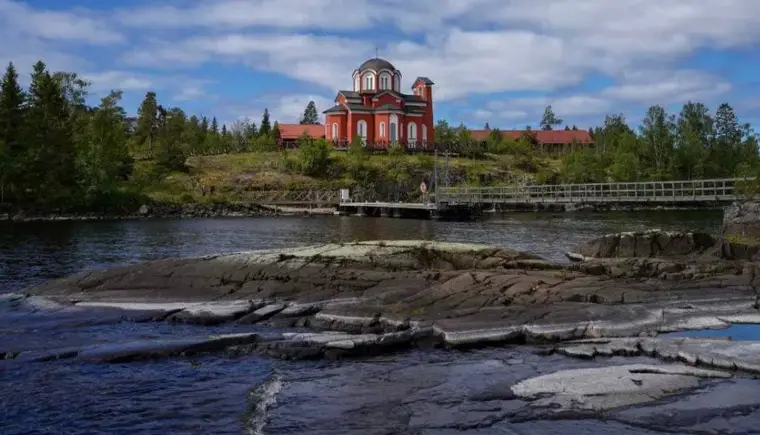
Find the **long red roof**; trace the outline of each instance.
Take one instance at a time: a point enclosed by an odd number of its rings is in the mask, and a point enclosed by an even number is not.
[[[313,138],[325,138],[325,126],[320,124],[278,124],[281,139],[288,140],[292,140],[300,138],[305,133]]]

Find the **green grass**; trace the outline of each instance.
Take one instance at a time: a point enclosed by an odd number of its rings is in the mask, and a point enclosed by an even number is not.
[[[256,152],[190,157],[187,162],[189,168],[187,172],[174,172],[162,177],[157,177],[151,173],[152,168],[150,160],[136,162],[134,179],[144,186],[143,192],[152,200],[169,203],[200,203],[245,201],[246,192],[262,190],[335,190],[345,187],[357,187],[358,181],[351,179],[346,171],[337,171],[324,177],[309,177],[287,169],[285,158],[294,159],[298,151],[285,152]],[[475,186],[484,185],[505,185],[526,174],[514,165],[512,156],[493,156],[481,159],[449,158],[449,171],[460,184]],[[416,186],[419,181],[433,173],[434,156],[420,154],[395,156],[377,154],[367,156],[367,164],[378,177],[389,179],[405,179],[412,186]],[[333,166],[346,168],[349,157],[346,152],[332,152]],[[559,162],[546,160],[543,166],[557,169]],[[439,158],[439,171],[443,171],[444,159]],[[383,179],[369,182],[383,182]]]

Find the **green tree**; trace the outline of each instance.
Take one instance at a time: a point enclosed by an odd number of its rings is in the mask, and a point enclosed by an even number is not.
[[[319,116],[317,111],[316,106],[314,101],[310,101],[307,106],[300,120],[300,124],[319,124]]]
[[[0,142],[4,143],[4,150],[0,165],[0,204],[7,199],[17,199],[23,191],[24,183],[30,156],[27,152],[23,137],[24,119],[24,103],[27,97],[18,82],[18,75],[13,63],[9,63],[0,84]]]
[[[163,119],[160,140],[161,145],[159,154],[157,157],[157,164],[162,168],[169,171],[184,171],[187,169],[185,164],[187,144],[184,142],[187,137],[185,130],[187,119],[183,110],[179,108],[172,108],[167,111],[161,110]]]
[[[75,163],[76,155],[75,144],[70,124],[70,112],[68,103],[60,82],[51,75],[43,62],[39,61],[34,65],[28,97],[28,111],[25,124],[26,145],[31,155],[31,166],[28,174],[30,178],[29,186],[38,200],[44,198],[45,202],[52,206],[60,206],[65,198],[72,194],[75,183]]]
[[[714,139],[710,155],[710,164],[709,175],[718,177],[730,175],[734,173],[737,166],[740,162],[738,158],[741,152],[743,140],[743,133],[742,128],[737,118],[733,108],[728,103],[723,103],[716,109],[714,128]]]
[[[158,130],[158,104],[155,92],[147,92],[138,110],[138,116],[135,134],[139,143],[144,146],[147,146],[149,156],[153,158],[154,152],[154,147]]]
[[[683,106],[677,122],[677,149],[675,157],[680,178],[690,179],[703,177],[706,172],[707,159],[710,153],[710,142],[713,135],[713,120],[709,113],[709,109],[703,103],[689,102]]]
[[[299,141],[298,164],[300,171],[306,175],[323,177],[327,175],[331,166],[331,160],[330,156],[331,148],[328,142],[322,139],[316,140],[304,133]]]
[[[649,169],[649,177],[652,179],[669,179],[672,175],[672,163],[675,147],[675,122],[673,117],[668,115],[663,107],[656,105],[649,108],[641,126],[642,154],[645,163]]]
[[[103,98],[100,104],[93,112],[87,130],[87,146],[83,148],[78,160],[78,170],[81,188],[87,199],[91,201],[96,200],[115,191],[125,175],[125,168],[130,162],[127,146],[127,136],[126,115],[124,110],[119,104],[122,97],[122,91],[112,91],[109,95]]]
[[[260,136],[267,136],[271,134],[272,129],[268,109],[265,108],[264,112],[262,116],[262,120],[259,128],[259,132],[258,132]]]
[[[562,124],[563,120],[557,117],[554,113],[551,104],[545,108],[545,109],[540,126],[542,130],[553,130],[554,127]]]

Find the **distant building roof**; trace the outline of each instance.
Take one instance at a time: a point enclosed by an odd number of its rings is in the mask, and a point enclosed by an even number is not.
[[[286,140],[291,140],[300,138],[305,133],[313,138],[325,138],[325,126],[321,124],[278,124],[281,139]]]
[[[553,130],[549,131],[541,130],[530,130],[530,133],[534,135],[539,144],[568,144],[574,141],[583,144],[588,144],[593,142],[589,132],[584,130]],[[486,140],[493,130],[471,130],[471,135],[474,140],[482,141]],[[499,130],[503,137],[509,137],[515,139],[519,139],[527,131],[523,130]]]

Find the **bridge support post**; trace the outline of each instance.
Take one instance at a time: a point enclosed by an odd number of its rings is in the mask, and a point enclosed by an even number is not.
[[[366,215],[365,208],[363,207],[357,207],[357,211],[356,216],[363,217],[367,216]]]
[[[380,216],[383,217],[389,217],[391,213],[391,209],[389,208],[381,208],[380,212]]]
[[[391,210],[391,216],[394,218],[401,218],[402,214],[402,213],[401,209],[397,208],[395,208]]]

